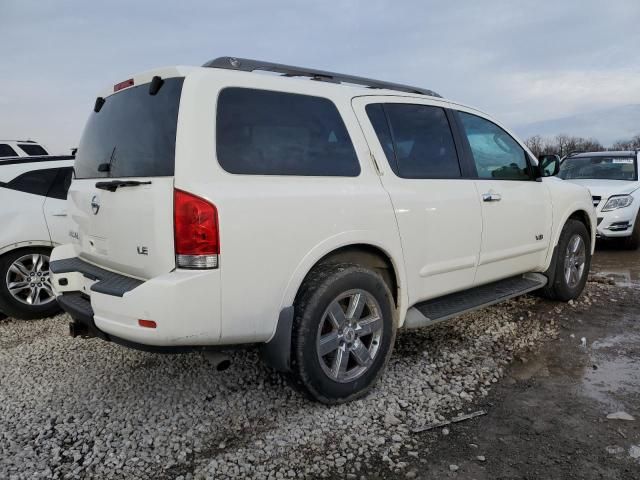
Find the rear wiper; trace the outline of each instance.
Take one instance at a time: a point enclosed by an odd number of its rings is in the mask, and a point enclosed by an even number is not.
[[[143,182],[139,181],[125,181],[115,180],[113,181],[97,182],[95,185],[96,188],[112,192],[115,192],[118,188],[123,187],[133,187],[143,185],[149,185],[153,183],[150,181]]]

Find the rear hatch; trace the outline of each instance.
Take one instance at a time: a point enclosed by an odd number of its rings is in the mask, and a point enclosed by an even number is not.
[[[69,208],[76,225],[81,252],[80,257],[99,266],[145,280],[175,269],[173,226],[173,197],[176,132],[183,77],[159,78],[150,83],[151,78],[147,75],[147,83],[140,83],[135,78],[114,86],[116,93],[97,100],[80,141],[75,164],[75,177],[69,193]]]

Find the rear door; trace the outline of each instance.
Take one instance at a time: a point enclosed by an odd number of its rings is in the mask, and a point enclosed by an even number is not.
[[[473,284],[479,254],[482,224],[480,204],[473,181],[466,178],[468,172],[458,153],[449,114],[443,104],[398,97],[364,97],[354,99],[353,104],[359,117],[376,163],[382,174],[380,178],[392,201],[401,237],[407,275],[410,304],[467,288]]]
[[[138,84],[132,80],[116,86],[120,91],[97,101],[85,128],[77,153],[75,165],[76,178],[70,189],[68,210],[78,230],[73,234],[80,246],[80,256],[90,262],[114,271],[144,279],[168,272],[175,268],[173,232],[173,181],[175,165],[175,147],[179,105],[184,77],[165,78],[159,90],[155,94],[148,83]]]
[[[529,157],[524,148],[502,128],[486,118],[466,112],[457,112],[456,116],[469,157],[473,159],[477,174],[476,186],[478,199],[482,206],[482,244],[475,284],[482,284],[521,273],[540,270],[545,264],[551,234],[552,210],[550,194],[543,182],[535,181]]]

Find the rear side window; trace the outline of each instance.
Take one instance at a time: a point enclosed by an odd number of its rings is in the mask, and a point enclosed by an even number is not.
[[[426,179],[460,178],[461,172],[452,132],[444,108],[424,105],[384,103],[367,105],[367,113],[382,144],[391,166],[396,175],[403,178]],[[387,121],[383,122],[381,110],[386,114]],[[390,140],[393,146],[392,154],[389,146]]]
[[[16,152],[12,147],[7,144],[0,144],[0,157],[14,157],[19,155]]]
[[[41,146],[37,144],[17,144],[27,155],[32,156],[43,156],[48,155],[48,152]]]
[[[100,111],[91,113],[80,142],[75,163],[76,176],[80,179],[86,178],[149,177],[173,176],[175,165],[175,145],[179,104],[184,78],[167,78],[156,95],[149,94],[149,84],[128,88],[106,98]]]
[[[219,94],[216,127],[217,155],[220,165],[228,172],[236,174],[320,176],[358,176],[361,170],[356,153],[343,121],[335,105],[328,99],[304,95],[243,88],[226,88]]]
[[[460,118],[469,143],[479,178],[484,179],[523,180],[530,180],[527,156],[523,148],[507,133],[501,128],[489,121],[475,115],[459,112]]]
[[[73,168],[69,167],[64,168],[60,168],[54,181],[51,187],[48,192],[48,197],[62,200],[66,200],[69,189],[72,181],[73,173]]]
[[[57,167],[52,169],[46,169],[30,171],[22,174],[7,183],[2,185],[6,188],[31,194],[43,196],[47,195],[55,180],[59,170]]]

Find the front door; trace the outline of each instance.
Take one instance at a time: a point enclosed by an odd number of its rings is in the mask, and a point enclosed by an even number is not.
[[[461,129],[477,171],[477,179],[474,183],[482,206],[483,228],[481,250],[475,283],[480,284],[526,272],[540,270],[545,264],[551,234],[552,214],[550,195],[545,185],[533,178],[533,171],[530,167],[527,153],[522,146],[500,127],[487,119],[470,113],[458,112],[457,116]]]

